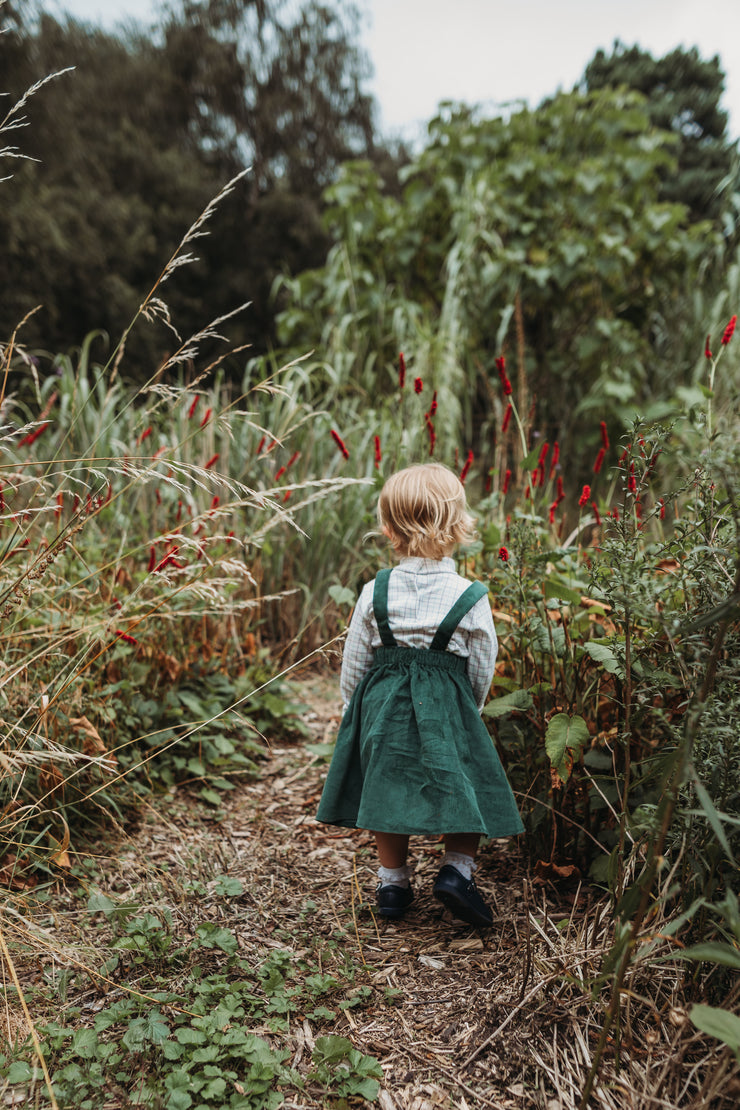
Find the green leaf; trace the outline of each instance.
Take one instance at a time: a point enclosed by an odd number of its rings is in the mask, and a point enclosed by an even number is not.
[[[710,962],[740,970],[740,950],[729,944],[718,942],[705,942],[657,958],[657,962],[665,962],[671,960],[688,960],[692,962]]]
[[[544,585],[544,590],[546,598],[553,598],[576,605],[580,605],[581,597],[581,593],[567,586],[555,579],[550,578],[545,580]]]
[[[98,1038],[96,1032],[92,1029],[83,1028],[76,1031],[72,1039],[70,1050],[73,1054],[77,1055],[84,1059],[91,1059],[95,1056],[98,1045]]]
[[[355,593],[349,588],[339,585],[335,585],[330,587],[328,591],[329,595],[335,603],[341,606],[353,606],[356,599]]]
[[[216,807],[220,807],[224,804],[224,800],[217,792],[207,788],[204,788],[199,791],[199,797],[208,804]]]
[[[94,914],[98,912],[102,912],[108,917],[116,910],[116,903],[103,893],[98,891],[91,894],[87,903],[87,909],[90,914]]]
[[[237,939],[231,931],[209,922],[205,922],[197,927],[196,936],[202,946],[208,948],[219,948],[227,954],[232,955],[237,951],[238,945]]]
[[[344,1060],[353,1049],[352,1043],[345,1037],[331,1035],[316,1038],[313,1059],[317,1063],[332,1063]]]
[[[548,724],[545,739],[545,747],[552,765],[562,780],[566,781],[570,774],[571,765],[566,761],[566,752],[572,750],[574,762],[580,750],[590,741],[590,734],[585,720],[579,716],[570,717],[564,713],[559,713],[552,718]]]
[[[721,822],[722,815],[715,807],[705,787],[698,777],[696,770],[692,766],[692,776],[696,792],[703,811],[726,855],[731,862],[735,862],[733,853]]]
[[[618,659],[611,648],[604,644],[591,640],[586,642],[582,645],[585,653],[603,666],[606,671],[619,677],[624,679],[624,666]]]
[[[17,1084],[29,1082],[33,1077],[33,1072],[30,1066],[25,1061],[16,1061],[11,1064],[5,1077],[8,1084]]]
[[[689,1013],[690,1020],[697,1028],[721,1041],[733,1050],[740,1060],[740,1017],[726,1010],[701,1004],[694,1004]]]
[[[244,893],[244,887],[241,881],[235,877],[223,876],[217,876],[214,889],[216,894],[228,897],[237,897]]]
[[[503,716],[514,711],[525,712],[533,707],[534,703],[531,695],[528,690],[519,689],[492,699],[488,702],[482,711],[483,716],[495,718]]]

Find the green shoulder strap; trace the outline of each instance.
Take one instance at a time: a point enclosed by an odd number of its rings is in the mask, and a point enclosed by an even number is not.
[[[457,600],[441,622],[434,637],[429,650],[440,651],[446,651],[450,639],[461,619],[477,602],[487,595],[488,591],[486,586],[479,580],[470,584]]]
[[[392,569],[384,569],[377,574],[374,585],[373,598],[373,607],[375,619],[379,630],[383,647],[393,647],[397,646],[388,622],[388,583]]]

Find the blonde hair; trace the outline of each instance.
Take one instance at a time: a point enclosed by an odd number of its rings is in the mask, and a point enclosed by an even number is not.
[[[439,559],[450,554],[457,544],[471,541],[474,530],[474,519],[467,510],[464,486],[456,475],[446,467],[437,463],[413,465],[392,475],[382,487],[378,504],[378,519],[381,526],[387,528],[395,551],[402,555]]]

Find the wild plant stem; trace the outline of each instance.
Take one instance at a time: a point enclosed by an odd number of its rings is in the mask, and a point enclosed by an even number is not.
[[[642,889],[640,901],[614,977],[611,998],[601,1033],[579,1105],[577,1110],[586,1110],[610,1032],[619,1008],[620,994],[642,924],[650,902],[652,888],[663,860],[663,852],[679,793],[697,734],[705,702],[713,688],[716,671],[731,618],[726,616],[719,624],[709,657],[704,680],[688,713],[682,743],[676,755],[672,775],[662,803],[663,812],[659,834],[651,846],[648,864],[639,883]],[[739,559],[733,591],[735,595],[740,594],[740,563]]]

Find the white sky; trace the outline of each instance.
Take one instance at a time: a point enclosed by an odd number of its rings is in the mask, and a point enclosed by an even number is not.
[[[730,114],[729,130],[732,137],[740,136],[740,0],[357,0],[367,14],[363,39],[376,73],[370,86],[380,105],[382,131],[413,137],[432,116],[441,100],[450,99],[495,106],[520,99],[532,106],[559,89],[571,90],[599,46],[609,52],[616,38],[630,46],[636,44],[659,57],[677,46],[697,46],[704,60],[718,54],[727,79],[723,106]],[[66,10],[79,18],[93,20],[109,27],[127,17],[151,21],[155,7],[153,0],[46,0],[49,11]]]

